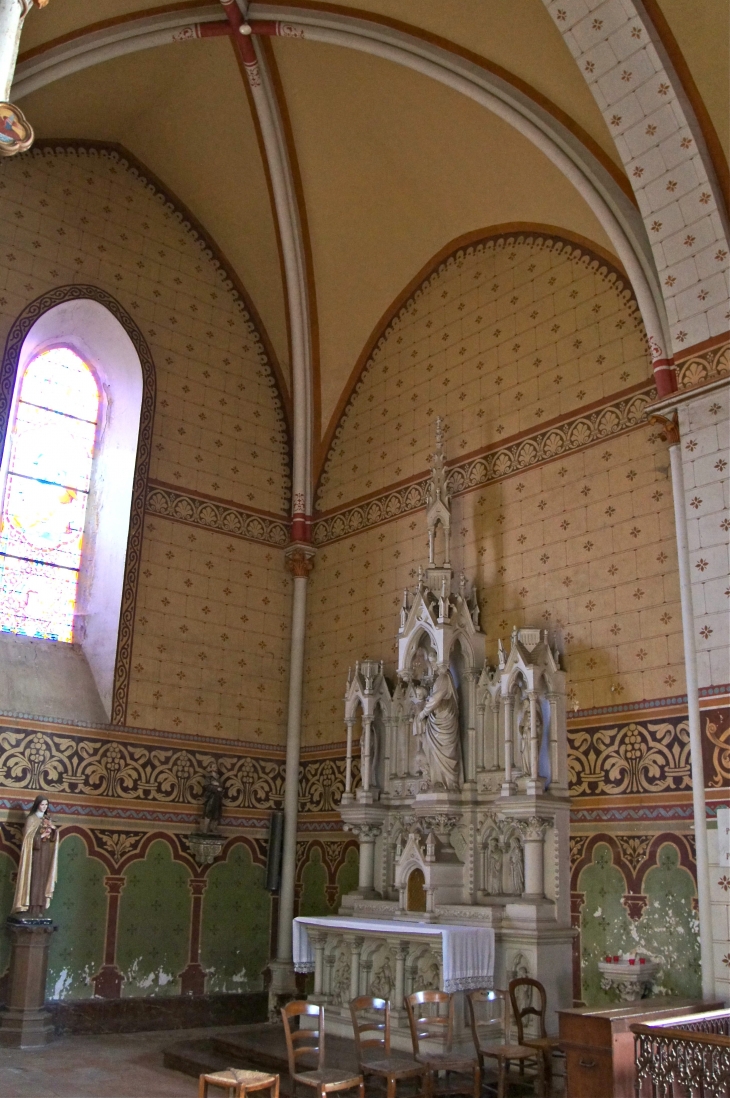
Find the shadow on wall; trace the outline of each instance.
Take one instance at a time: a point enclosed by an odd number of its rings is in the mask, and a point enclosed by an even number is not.
[[[598,1006],[618,1001],[617,991],[602,989],[598,963],[607,957],[636,951],[657,961],[661,967],[652,991],[654,995],[702,996],[699,948],[699,930],[695,906],[696,888],[691,872],[681,864],[681,850],[673,842],[665,842],[659,848],[651,865],[645,868],[638,892],[634,892],[623,870],[615,864],[614,853],[609,844],[600,842],[593,848],[592,862],[581,871],[578,881],[578,891],[584,895],[581,916],[581,965],[583,997],[588,1006]],[[650,837],[631,837],[638,855],[643,853],[642,844],[649,846]]]

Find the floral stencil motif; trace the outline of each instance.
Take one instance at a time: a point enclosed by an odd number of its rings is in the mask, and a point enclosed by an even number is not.
[[[619,728],[569,730],[569,772],[572,795],[589,794],[609,794],[674,791],[691,788],[689,736],[687,720],[681,720],[676,723],[664,722],[631,723]]]

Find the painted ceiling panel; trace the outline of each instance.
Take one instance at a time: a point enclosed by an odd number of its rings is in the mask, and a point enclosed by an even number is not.
[[[324,45],[276,39],[276,54],[292,122],[309,220],[319,316],[321,368],[321,425],[323,434],[348,378],[378,319],[431,256],[459,235],[489,226],[517,222],[549,224],[583,236],[612,251],[610,242],[587,205],[557,169],[518,132],[473,102],[423,76],[377,58]]]
[[[152,11],[164,6],[157,0],[66,0],[51,0],[44,9],[32,8],[25,22],[22,35],[21,52],[34,48],[40,44],[70,33],[82,27],[111,19],[117,19],[134,13]],[[173,6],[183,9],[190,4],[181,3]],[[194,6],[202,6],[203,0]],[[169,9],[173,5],[163,5]]]
[[[288,381],[287,333],[277,241],[265,176],[245,90],[230,43],[222,38],[175,44],[118,58],[66,78],[24,98],[23,106],[39,137],[82,138],[121,142],[185,203],[215,241],[243,283],[260,316]]]
[[[420,0],[417,4],[410,0],[339,0],[343,8],[361,9],[418,26],[429,33],[449,40],[513,74],[550,100],[584,129],[618,165],[622,165],[609,130],[582,75],[541,0]]]

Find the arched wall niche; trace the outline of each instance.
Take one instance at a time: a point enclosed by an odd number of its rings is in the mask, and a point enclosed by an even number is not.
[[[29,304],[10,329],[0,370],[0,442],[4,448],[23,372],[33,357],[52,346],[67,345],[92,367],[103,393],[84,536],[73,645],[0,633],[3,656],[0,678],[0,710],[79,721],[121,723],[124,715],[136,593],[155,402],[155,370],[149,348],[133,320],[112,296],[95,286],[62,286]]]

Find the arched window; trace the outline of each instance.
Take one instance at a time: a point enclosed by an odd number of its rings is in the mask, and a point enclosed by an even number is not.
[[[96,723],[124,720],[126,688],[154,400],[154,368],[143,341],[116,302],[94,287],[83,297],[74,286],[66,300],[58,301],[58,290],[32,307],[15,323],[0,366],[0,414],[12,380],[0,478],[0,711]],[[132,334],[145,354],[144,367]]]
[[[0,537],[0,628],[4,632],[68,642],[72,641],[85,522],[100,405],[99,386],[90,367],[70,348],[60,345],[32,357],[21,378],[12,429],[4,458],[4,485]]]

